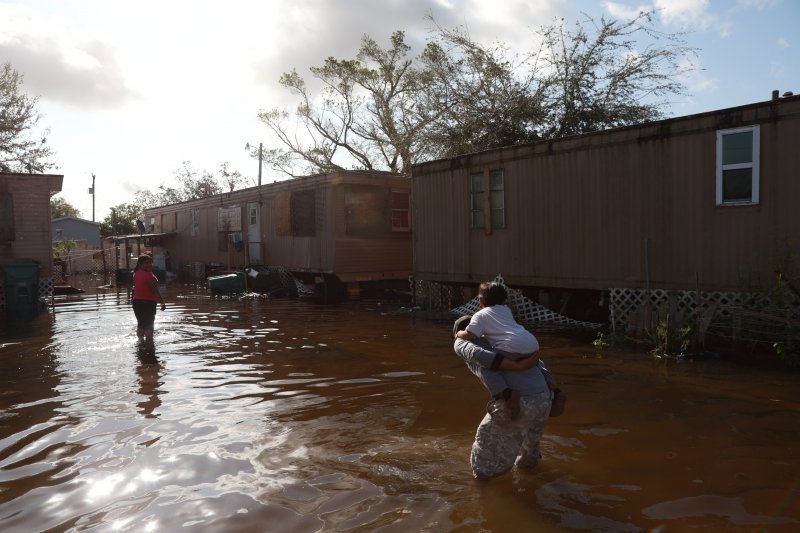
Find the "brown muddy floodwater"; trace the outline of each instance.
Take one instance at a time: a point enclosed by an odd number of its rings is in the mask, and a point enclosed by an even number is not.
[[[289,299],[209,300],[202,291],[173,286],[168,289],[168,310],[157,317],[155,360],[138,348],[126,292],[58,299],[54,310],[25,325],[6,326],[0,341],[0,531],[398,531],[800,531],[800,374],[736,366],[722,361],[679,363],[621,350],[599,352],[589,343],[541,333],[542,355],[569,395],[567,413],[548,424],[543,442],[543,459],[534,473],[510,473],[482,487],[471,479],[467,456],[487,399],[484,390],[452,351],[450,321],[414,319],[396,303],[365,300],[332,306]]]

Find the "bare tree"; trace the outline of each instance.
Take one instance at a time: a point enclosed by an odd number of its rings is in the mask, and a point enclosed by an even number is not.
[[[690,60],[696,51],[685,44],[682,34],[664,34],[653,29],[651,12],[643,12],[627,21],[586,18],[569,31],[561,18],[535,32],[533,50],[515,55],[502,42],[486,46],[473,40],[464,26],[446,30],[429,16],[434,28],[422,54],[413,58],[402,31],[394,32],[389,48],[382,48],[370,36],[364,36],[355,59],[328,58],[323,65],[310,70],[322,84],[321,94],[315,95],[296,71],[284,74],[279,81],[301,99],[293,115],[279,108],[260,112],[259,117],[278,139],[278,147],[266,150],[266,159],[273,168],[292,176],[345,168],[377,169],[408,173],[412,164],[423,160],[638,123],[662,117],[670,96],[685,94],[680,75],[694,68]]]
[[[206,170],[200,171],[196,170],[189,161],[185,161],[173,173],[174,181],[178,183],[174,186],[161,183],[155,191],[141,190],[136,192],[133,204],[137,206],[142,210],[154,207],[173,204],[200,198],[205,198],[223,193],[227,190],[231,192],[245,182],[239,171],[230,169],[227,162],[220,163],[218,175]]]
[[[236,188],[245,184],[246,180],[238,170],[230,170],[228,161],[220,164],[218,174],[222,185],[228,189],[228,192],[233,192]]]
[[[421,132],[438,117],[439,110],[426,105],[422,99],[430,89],[432,79],[427,64],[409,57],[410,47],[404,42],[404,32],[398,31],[392,35],[390,48],[382,48],[374,39],[365,35],[355,59],[337,59],[329,56],[322,66],[312,68],[311,73],[323,84],[322,94],[318,99],[310,93],[304,79],[295,71],[282,75],[280,83],[301,98],[293,116],[299,121],[300,130],[293,130],[287,123],[291,115],[285,110],[275,109],[260,112],[259,117],[275,135],[280,144],[279,148],[267,150],[265,159],[276,169],[294,177],[299,163],[301,172],[323,172],[342,168],[349,162],[353,168],[370,169],[384,169],[396,172],[407,172],[420,155],[428,150]]]

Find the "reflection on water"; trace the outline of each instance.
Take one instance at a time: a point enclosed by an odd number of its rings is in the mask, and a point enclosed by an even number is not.
[[[373,301],[330,306],[290,300],[213,300],[172,287],[167,311],[157,315],[154,349],[139,343],[126,294],[84,295],[57,302],[55,313],[43,314],[24,327],[6,326],[0,347],[0,529],[7,531],[90,529],[129,531],[213,530],[340,531],[501,531],[540,530],[639,531],[659,528],[670,531],[793,531],[800,528],[800,376],[712,363],[666,363],[625,351],[598,353],[589,345],[557,336],[542,336],[543,356],[569,394],[568,412],[548,425],[543,443],[544,459],[533,474],[511,473],[481,488],[470,478],[469,449],[486,400],[479,384],[452,352],[449,323],[414,319],[390,303]]]

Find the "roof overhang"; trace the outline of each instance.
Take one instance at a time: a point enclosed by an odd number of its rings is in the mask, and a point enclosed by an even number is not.
[[[168,232],[164,233],[153,233],[135,234],[111,236],[106,238],[110,239],[117,243],[121,241],[135,241],[142,242],[147,245],[149,244],[158,245],[167,238],[176,234],[176,232]]]

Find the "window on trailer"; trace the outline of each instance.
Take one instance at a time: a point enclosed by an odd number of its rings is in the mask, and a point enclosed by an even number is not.
[[[486,206],[488,206],[490,219],[490,230],[505,228],[504,174],[502,169],[495,169],[488,172],[488,184],[485,172],[477,172],[470,174],[471,229],[486,229]]]
[[[470,174],[470,194],[471,216],[471,228],[476,229],[483,229],[485,226],[484,211],[483,207],[484,197],[483,178],[484,174],[482,171]]]
[[[391,196],[392,230],[395,231],[410,231],[410,219],[409,215],[410,207],[409,193],[405,191],[392,191]]]
[[[760,134],[759,125],[717,131],[716,200],[716,205],[732,205],[755,204],[759,203],[759,170]]]
[[[500,229],[505,227],[504,191],[504,179],[503,170],[494,170],[490,172],[490,195],[491,219],[492,229]]]

